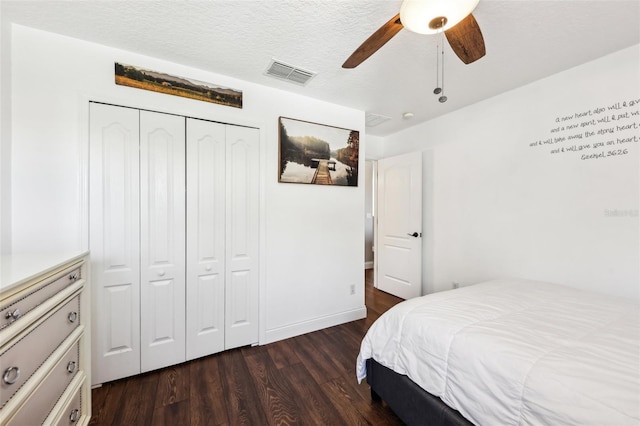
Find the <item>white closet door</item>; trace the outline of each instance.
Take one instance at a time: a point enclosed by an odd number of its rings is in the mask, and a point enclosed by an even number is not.
[[[140,157],[141,285],[141,368],[143,372],[185,361],[185,118],[161,113],[140,111]]]
[[[91,279],[93,304],[92,367],[92,382],[96,384],[140,373],[140,331],[139,308],[140,299],[139,212],[139,111],[134,109],[90,103],[90,223]]]
[[[224,350],[225,238],[225,125],[196,119],[187,119],[187,275],[186,356],[189,360]]]
[[[259,268],[259,130],[255,129],[228,125],[226,135],[227,148],[226,191],[226,264],[225,349],[256,343],[258,339]]]

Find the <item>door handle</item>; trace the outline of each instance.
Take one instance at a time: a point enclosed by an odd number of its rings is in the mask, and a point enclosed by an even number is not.
[[[406,235],[414,237],[418,237],[420,236],[421,238],[421,233],[415,232],[413,233],[409,233]]]

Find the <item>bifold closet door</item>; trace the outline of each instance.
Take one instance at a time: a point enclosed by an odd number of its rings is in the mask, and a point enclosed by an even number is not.
[[[171,365],[224,350],[258,342],[259,220],[259,130],[122,107],[90,103],[90,241],[93,296],[93,384],[102,383]]]
[[[187,119],[187,356],[187,360],[233,348],[258,343],[259,258],[259,130],[193,119]]]
[[[187,288],[186,294],[187,302],[186,330],[187,334],[186,355],[189,360],[224,350],[225,244],[225,168],[226,125],[218,123],[188,118],[187,123]]]
[[[225,301],[225,350],[258,342],[259,278],[259,129],[226,125],[226,194]]]
[[[185,361],[185,158],[185,117],[145,111],[140,111],[140,219],[141,293],[140,313],[141,321],[141,372],[148,371]]]
[[[89,236],[91,256],[92,316],[92,383],[100,383],[140,373],[140,318],[139,314],[140,294],[139,199],[139,110],[92,103],[90,107],[90,168],[89,172],[90,186],[89,192],[90,216]]]

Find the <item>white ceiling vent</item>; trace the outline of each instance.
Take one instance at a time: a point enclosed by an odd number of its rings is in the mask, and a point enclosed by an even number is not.
[[[378,114],[367,112],[366,114],[365,121],[366,127],[374,127],[387,121],[391,119],[391,117],[386,116]]]
[[[283,80],[289,81],[296,84],[304,86],[316,75],[316,73],[293,66],[274,59],[272,59],[271,63],[265,71],[264,74],[270,76]]]

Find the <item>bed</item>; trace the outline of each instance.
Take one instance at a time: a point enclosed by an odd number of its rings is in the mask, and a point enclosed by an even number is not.
[[[406,424],[482,425],[640,425],[640,304],[636,301],[577,290],[569,287],[534,281],[518,280],[496,280],[404,301],[383,314],[369,329],[362,342],[356,365],[356,374],[359,382],[366,378],[371,387],[373,399],[382,398]]]

